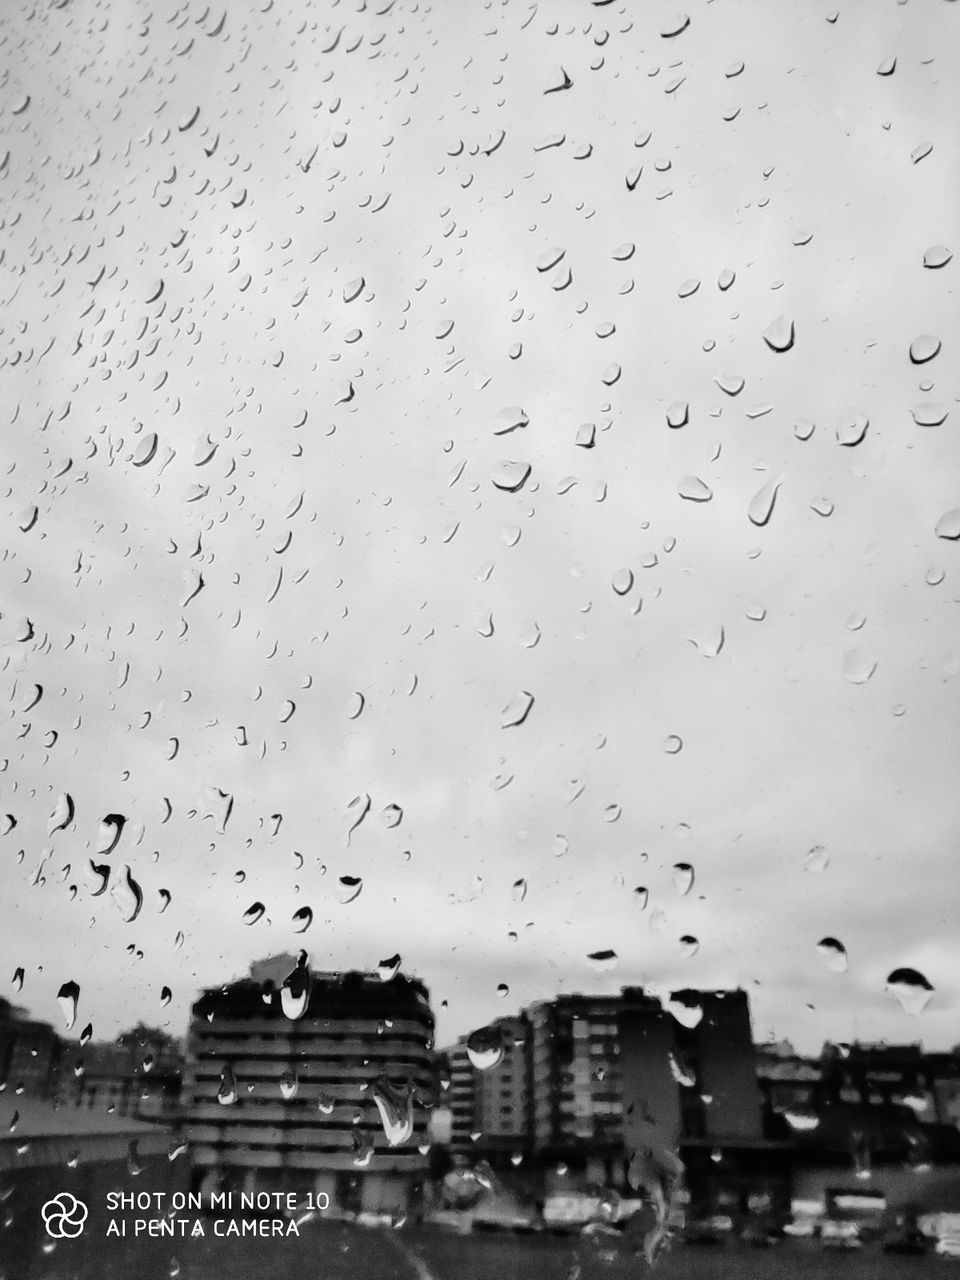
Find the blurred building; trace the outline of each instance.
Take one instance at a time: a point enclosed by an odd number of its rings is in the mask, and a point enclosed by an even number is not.
[[[326,1193],[334,1210],[395,1213],[411,1208],[426,1167],[427,1110],[437,1099],[437,1082],[432,1044],[434,1021],[426,988],[420,981],[399,974],[388,981],[362,973],[312,973],[289,957],[252,969],[250,978],[206,991],[194,1005],[188,1039],[184,1094],[186,1132],[198,1177],[228,1187]]]
[[[819,1092],[823,1074],[819,1059],[798,1055],[789,1044],[766,1044],[757,1046],[757,1077],[768,1124],[770,1116],[809,1107],[813,1104]]]
[[[951,1053],[925,1053],[919,1043],[903,1045],[853,1043],[843,1046],[828,1042],[824,1045],[820,1060],[822,1080],[818,1095],[820,1101],[877,1107],[906,1106],[924,1123],[956,1124],[958,1119],[957,1101],[960,1094],[960,1057]]]
[[[469,1057],[465,1037],[445,1051],[445,1060],[449,1081],[445,1103],[450,1113],[450,1149],[459,1154],[466,1154],[472,1150],[477,1130],[477,1073]]]
[[[49,1024],[30,1019],[24,1010],[12,1005],[4,999],[0,999],[0,1081],[11,1089],[22,1089],[24,1095],[41,1098],[51,1098],[56,1091],[63,1045],[60,1038]]]
[[[679,1151],[687,1172],[688,1191],[694,1206],[708,1212],[759,1212],[788,1201],[790,1141],[771,1139],[764,1132],[762,1101],[745,992],[674,992],[669,1007],[639,988],[626,988],[617,996],[564,995],[529,1006],[517,1020],[503,1020],[483,1030],[485,1043],[499,1026],[507,1044],[513,1039],[513,1054],[484,1069],[471,1071],[466,1038],[450,1051],[454,1149],[486,1154],[509,1149],[530,1153],[539,1169],[562,1168],[563,1176],[628,1190],[630,1161],[635,1152]]]
[[[619,1017],[622,1005],[621,996],[591,996],[572,994],[535,1004],[526,1011],[530,1026],[530,1136],[532,1149],[542,1157],[567,1160],[588,1159],[598,1165],[622,1156],[623,1135],[620,1066]]]
[[[177,1119],[182,1078],[183,1052],[179,1042],[162,1031],[141,1024],[110,1042],[92,1042],[86,1045],[70,1044],[64,1047],[57,1097],[60,1103],[119,1116],[145,1120],[170,1121]]]
[[[499,1059],[481,1071],[471,1059],[466,1035],[444,1052],[450,1082],[445,1103],[450,1111],[450,1147],[455,1154],[481,1154],[488,1158],[526,1153],[530,1142],[530,1025],[526,1016],[522,1014],[498,1019],[483,1030],[485,1042],[498,1048]]]

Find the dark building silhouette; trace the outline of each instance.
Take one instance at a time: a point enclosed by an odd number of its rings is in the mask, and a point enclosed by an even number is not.
[[[115,1042],[92,1042],[84,1046],[71,1044],[64,1047],[57,1096],[60,1103],[144,1120],[173,1121],[178,1117],[182,1077],[183,1055],[179,1042],[159,1030],[140,1025],[121,1034]]]
[[[254,966],[250,978],[206,991],[194,1005],[188,1040],[183,1113],[195,1168],[212,1185],[328,1194],[335,1210],[395,1213],[409,1209],[426,1168],[426,1120],[437,1094],[432,1015],[426,988],[416,979],[398,975],[387,981],[362,973],[312,973],[289,956]]]
[[[444,1101],[451,1114],[450,1148],[457,1154],[515,1157],[527,1153],[530,1141],[530,1060],[529,1047],[531,1030],[527,1017],[522,1014],[499,1018],[483,1030],[487,1044],[499,1046],[499,1060],[481,1071],[473,1065],[465,1036],[444,1052],[450,1084]]]
[[[61,1039],[49,1024],[30,1019],[23,1010],[0,998],[0,1079],[8,1088],[21,1089],[25,1095],[41,1098],[52,1098],[56,1092],[63,1046]]]
[[[564,1168],[570,1176],[628,1191],[630,1159],[635,1152],[679,1151],[687,1173],[687,1192],[695,1208],[716,1212],[749,1213],[783,1207],[789,1199],[790,1140],[767,1137],[746,993],[742,992],[674,992],[668,1007],[641,989],[627,987],[617,996],[564,995],[529,1006],[515,1022],[526,1030],[514,1038],[514,1058],[479,1071],[471,1065],[465,1039],[448,1051],[451,1070],[452,1145],[455,1151],[488,1154],[507,1147],[530,1154],[537,1169]],[[499,1121],[526,1114],[525,1141],[516,1125],[507,1144],[500,1134],[484,1134],[484,1116],[495,1116],[500,1105]],[[526,1110],[516,1105],[526,1095]]]

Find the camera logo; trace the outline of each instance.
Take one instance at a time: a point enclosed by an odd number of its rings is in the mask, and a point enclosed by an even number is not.
[[[51,1238],[76,1238],[82,1233],[88,1214],[88,1207],[69,1192],[61,1192],[46,1202],[41,1211],[47,1233]]]

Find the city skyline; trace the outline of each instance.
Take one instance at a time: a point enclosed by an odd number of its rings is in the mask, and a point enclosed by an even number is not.
[[[807,4],[733,0],[696,6],[681,24],[665,1],[638,10],[564,0],[553,8],[352,3],[215,13],[192,1],[151,18],[125,4],[41,6],[16,0],[4,20],[2,334],[4,482],[0,638],[0,863],[5,871],[0,993],[65,1032],[57,992],[78,985],[77,1025],[107,1038],[138,1020],[179,1029],[207,976],[239,977],[255,956],[306,947],[313,966],[371,970],[394,954],[430,987],[443,1040],[561,990],[744,988],[757,1029],[807,1048],[847,1037],[957,1043],[960,688],[956,410],[957,135],[956,6],[849,1],[832,17]],[[904,1009],[887,980],[905,968],[922,976]]]

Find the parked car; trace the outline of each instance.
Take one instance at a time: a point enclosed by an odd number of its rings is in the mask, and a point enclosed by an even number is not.
[[[860,1248],[862,1243],[858,1227],[855,1222],[839,1219],[825,1218],[820,1225],[820,1238],[823,1245],[832,1248]]]

